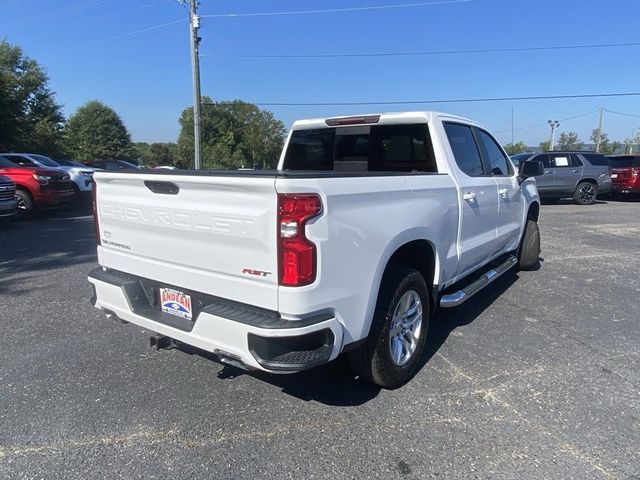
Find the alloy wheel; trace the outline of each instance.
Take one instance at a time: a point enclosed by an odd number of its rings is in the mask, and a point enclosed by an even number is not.
[[[416,350],[421,333],[422,327],[423,309],[421,300],[419,294],[413,290],[406,291],[396,306],[391,323],[389,334],[389,347],[392,361],[397,366],[401,367],[405,365],[410,361]]]
[[[587,203],[591,203],[594,199],[596,194],[595,189],[591,184],[587,184],[582,186],[579,191],[579,197],[582,202]]]

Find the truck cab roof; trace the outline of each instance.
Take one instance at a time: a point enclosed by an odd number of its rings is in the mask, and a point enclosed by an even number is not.
[[[466,118],[441,112],[431,111],[411,111],[408,112],[371,113],[333,117],[305,119],[294,122],[292,129],[296,130],[324,128],[340,126],[373,125],[386,125],[416,123],[426,123],[436,118],[440,118],[452,121],[458,121],[462,123],[479,126],[478,123]]]

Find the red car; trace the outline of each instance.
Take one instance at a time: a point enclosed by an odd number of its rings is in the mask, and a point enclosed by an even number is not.
[[[63,206],[71,202],[75,195],[73,184],[68,174],[61,170],[29,167],[22,167],[0,155],[0,175],[10,178],[17,185],[15,194],[17,199],[19,215],[25,216],[31,213],[36,209],[43,209]]]
[[[620,155],[616,156],[608,156],[610,166],[612,185],[611,193],[618,196],[622,194],[640,194],[640,155]]]

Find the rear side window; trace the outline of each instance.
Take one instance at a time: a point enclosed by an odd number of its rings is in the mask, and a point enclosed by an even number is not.
[[[408,124],[406,125],[369,125],[301,130],[294,131],[291,136],[285,157],[283,168],[287,170],[357,171],[438,172],[427,124]]]
[[[599,166],[608,166],[609,164],[608,160],[607,159],[604,155],[595,153],[582,153],[582,156],[586,158],[588,162],[592,165]]]
[[[572,166],[577,167],[583,167],[584,165],[584,163],[580,156],[576,154],[572,154],[571,156],[572,162]]]
[[[508,176],[512,174],[512,169],[510,166],[506,156],[493,138],[485,131],[477,129],[478,137],[486,159],[490,165],[493,176]]]
[[[9,160],[22,167],[38,167],[38,165],[29,159],[25,157],[18,155],[8,155],[7,157]]]
[[[481,157],[470,126],[452,123],[445,123],[444,127],[458,167],[467,175],[472,177],[483,176],[484,172]]]
[[[16,164],[12,162],[6,158],[2,156],[0,156],[0,167],[7,167],[11,168],[12,167],[16,167]]]

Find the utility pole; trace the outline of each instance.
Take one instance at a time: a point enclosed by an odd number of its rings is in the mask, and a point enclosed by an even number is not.
[[[194,151],[195,155],[194,162],[194,168],[197,170],[202,168],[201,157],[201,98],[200,77],[199,54],[199,45],[201,39],[198,34],[200,26],[200,18],[197,14],[198,0],[190,0],[190,9],[189,13],[190,21],[191,52],[192,60],[193,97],[194,127]]]
[[[554,150],[555,139],[555,135],[556,129],[560,126],[560,122],[556,120],[548,120],[548,124],[550,125],[551,129],[550,148],[549,146],[550,152]]]
[[[604,109],[602,106],[600,110],[598,133],[596,140],[596,145],[594,150],[599,153],[603,135],[603,129]]]

